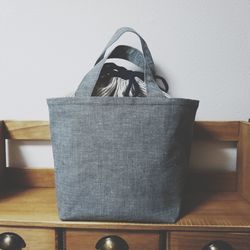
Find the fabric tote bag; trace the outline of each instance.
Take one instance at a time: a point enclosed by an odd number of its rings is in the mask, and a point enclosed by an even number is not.
[[[178,219],[180,212],[185,172],[188,163],[194,118],[198,105],[198,101],[189,99],[171,98],[166,97],[156,83],[154,76],[154,65],[152,57],[147,45],[143,38],[131,28],[121,28],[114,35],[107,45],[94,67],[84,78],[75,93],[73,97],[52,98],[47,100],[49,108],[51,136],[55,168],[57,199],[60,219],[65,220],[108,221],[173,223]],[[92,94],[106,60],[115,56],[128,60],[142,67],[146,89],[146,96],[132,97],[93,96]],[[143,54],[128,46],[120,46],[109,53],[105,51],[126,32],[132,32],[139,37],[142,47]]]

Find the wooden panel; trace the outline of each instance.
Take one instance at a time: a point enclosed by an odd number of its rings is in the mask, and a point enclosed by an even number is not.
[[[23,224],[18,224],[18,222],[23,221],[27,221],[29,225],[35,226],[37,222],[48,221],[59,221],[56,204],[55,188],[35,188],[33,189],[22,189],[12,190],[8,189],[4,192],[0,193],[0,216],[2,220],[0,223],[0,225],[25,225]]]
[[[239,135],[239,122],[237,121],[224,121],[226,122],[218,121],[219,122],[211,121],[200,121],[195,123],[194,130],[194,138],[197,139],[217,140],[220,141],[238,141]]]
[[[25,250],[55,250],[57,249],[56,236],[55,230],[51,229],[38,229],[32,228],[12,227],[0,227],[0,234],[6,232],[12,232],[17,234],[23,238],[26,244],[26,246]]]
[[[236,172],[220,172],[222,173],[214,172],[206,172],[194,173],[190,172],[188,176],[187,184],[186,184],[188,192],[196,190],[203,191],[218,191],[231,192],[236,191],[237,185],[237,176]],[[10,168],[6,168],[5,175],[5,185],[15,187],[54,187],[55,185],[54,169],[27,169],[8,167]]]
[[[170,241],[169,239],[170,246],[169,250],[202,250],[204,246],[208,245],[211,241],[220,240],[226,242],[232,246],[234,250],[249,250],[250,248],[250,234],[244,233],[233,233],[205,232],[174,232],[170,233]]]
[[[7,167],[5,173],[5,184],[6,186],[23,187],[53,187],[55,186],[54,173],[54,169],[26,169]]]
[[[5,147],[4,130],[4,124],[1,120],[0,123],[0,187],[3,179],[4,170],[6,165],[5,152]]]
[[[189,230],[218,231],[250,232],[250,203],[243,199],[241,195],[236,192],[204,193],[198,194],[194,192],[189,195],[183,202],[185,208],[180,219],[174,224],[129,223],[86,221],[61,221],[58,217],[55,192],[54,188],[35,188],[29,189],[8,190],[4,193],[0,194],[0,225],[9,225],[48,227],[92,229],[121,230]]]
[[[194,137],[197,139],[207,139],[223,141],[238,141],[239,133],[239,122],[235,121],[224,121],[226,122],[220,121],[217,122],[213,121],[199,121],[195,122],[194,131]],[[7,137],[8,139],[25,140],[50,140],[49,125],[48,121],[4,121],[8,131]]]
[[[99,239],[103,238],[103,237],[111,235],[115,235],[120,237],[126,241],[129,246],[129,249],[134,250],[155,250],[159,249],[159,234],[157,233],[138,232],[134,233],[129,232],[109,231],[96,231],[76,230],[67,230],[65,240],[66,238],[66,250],[95,250],[95,246]]]
[[[239,175],[238,174],[238,179],[239,189],[244,198],[250,201],[250,150],[250,123],[245,122],[244,124],[243,121],[240,125],[240,139],[238,144],[237,159],[237,167]]]
[[[7,136],[6,134],[7,139],[24,140],[50,140],[49,124],[48,121],[4,121],[5,125],[7,129]]]
[[[197,173],[193,172],[189,173],[188,179],[187,182],[187,190],[188,192],[192,192],[197,190],[204,191],[219,191],[230,192],[237,191],[237,173],[235,172],[219,172],[206,171]]]

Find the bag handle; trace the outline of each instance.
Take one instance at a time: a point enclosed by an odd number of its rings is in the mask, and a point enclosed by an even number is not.
[[[138,49],[125,45],[119,45],[112,51],[108,58],[108,59],[113,58],[117,58],[126,60],[134,64],[142,69],[144,68],[144,61],[143,54]]]
[[[103,66],[111,54],[113,52],[111,52],[107,54],[106,52],[106,48],[113,44],[116,40],[118,40],[121,35],[127,32],[131,32],[136,34],[136,35],[140,37],[133,29],[129,28],[120,28],[115,34],[110,41],[106,47],[104,51],[104,57],[96,64],[94,68],[87,73],[78,87],[75,93],[75,97],[90,97],[92,93],[96,83],[98,79]],[[156,96],[161,97],[165,95],[162,92],[158,87],[155,81],[151,70],[149,67],[148,62],[151,55],[149,56],[146,51],[149,51],[147,47],[146,43],[141,37],[141,43],[143,48],[144,72],[144,80],[147,87],[147,90],[148,96]]]
[[[95,63],[96,64],[102,60],[103,59],[108,48],[112,46],[122,35],[128,32],[134,33],[137,37],[139,37],[141,43],[142,49],[145,59],[154,75],[155,71],[154,62],[150,51],[145,41],[133,28],[127,27],[123,27],[119,29],[118,29],[112,37],[104,49],[102,53]]]

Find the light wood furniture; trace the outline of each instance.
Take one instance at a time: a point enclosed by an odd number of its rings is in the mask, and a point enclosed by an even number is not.
[[[15,233],[22,237],[26,243],[26,249],[47,250],[57,250],[61,249],[72,250],[94,250],[97,242],[104,237],[112,235],[121,237],[128,245],[130,250],[201,250],[211,242],[219,245],[218,241],[226,242],[235,250],[250,250],[250,123],[237,121],[229,122],[196,122],[194,132],[194,140],[210,140],[234,142],[237,147],[237,165],[236,172],[204,172],[194,173],[189,170],[188,187],[185,197],[183,215],[181,219],[175,224],[122,223],[106,222],[87,222],[59,221],[56,204],[54,182],[54,169],[20,169],[6,166],[6,140],[50,140],[48,122],[42,121],[0,121],[0,246],[2,233],[10,232]],[[214,249],[225,250],[218,245]]]

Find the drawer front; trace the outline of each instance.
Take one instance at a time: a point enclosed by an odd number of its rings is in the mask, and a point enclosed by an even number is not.
[[[133,233],[134,232],[101,231],[97,231],[93,230],[89,231],[81,230],[67,230],[64,235],[66,243],[66,250],[95,250],[97,242],[104,237],[109,236],[117,236],[124,240],[128,246],[130,250],[159,250],[159,239],[160,237],[158,233],[137,232]],[[107,249],[112,249],[111,247]]]
[[[14,239],[15,241],[19,235],[24,241],[26,245],[26,247],[22,249],[27,250],[56,250],[57,248],[56,239],[56,235],[55,230],[51,229],[30,228],[16,227],[0,227],[0,234],[7,233],[14,233],[18,235]],[[5,234],[1,237],[3,241],[3,237],[4,238],[6,234]]]
[[[170,247],[166,249],[173,250],[203,250],[203,248],[211,242],[214,242],[215,245],[217,245],[217,248],[213,247],[209,249],[223,250],[228,248],[223,248],[217,244],[229,244],[233,250],[250,250],[250,233],[244,233],[210,232],[171,232],[167,245]],[[223,243],[218,243],[218,241],[223,241]]]

